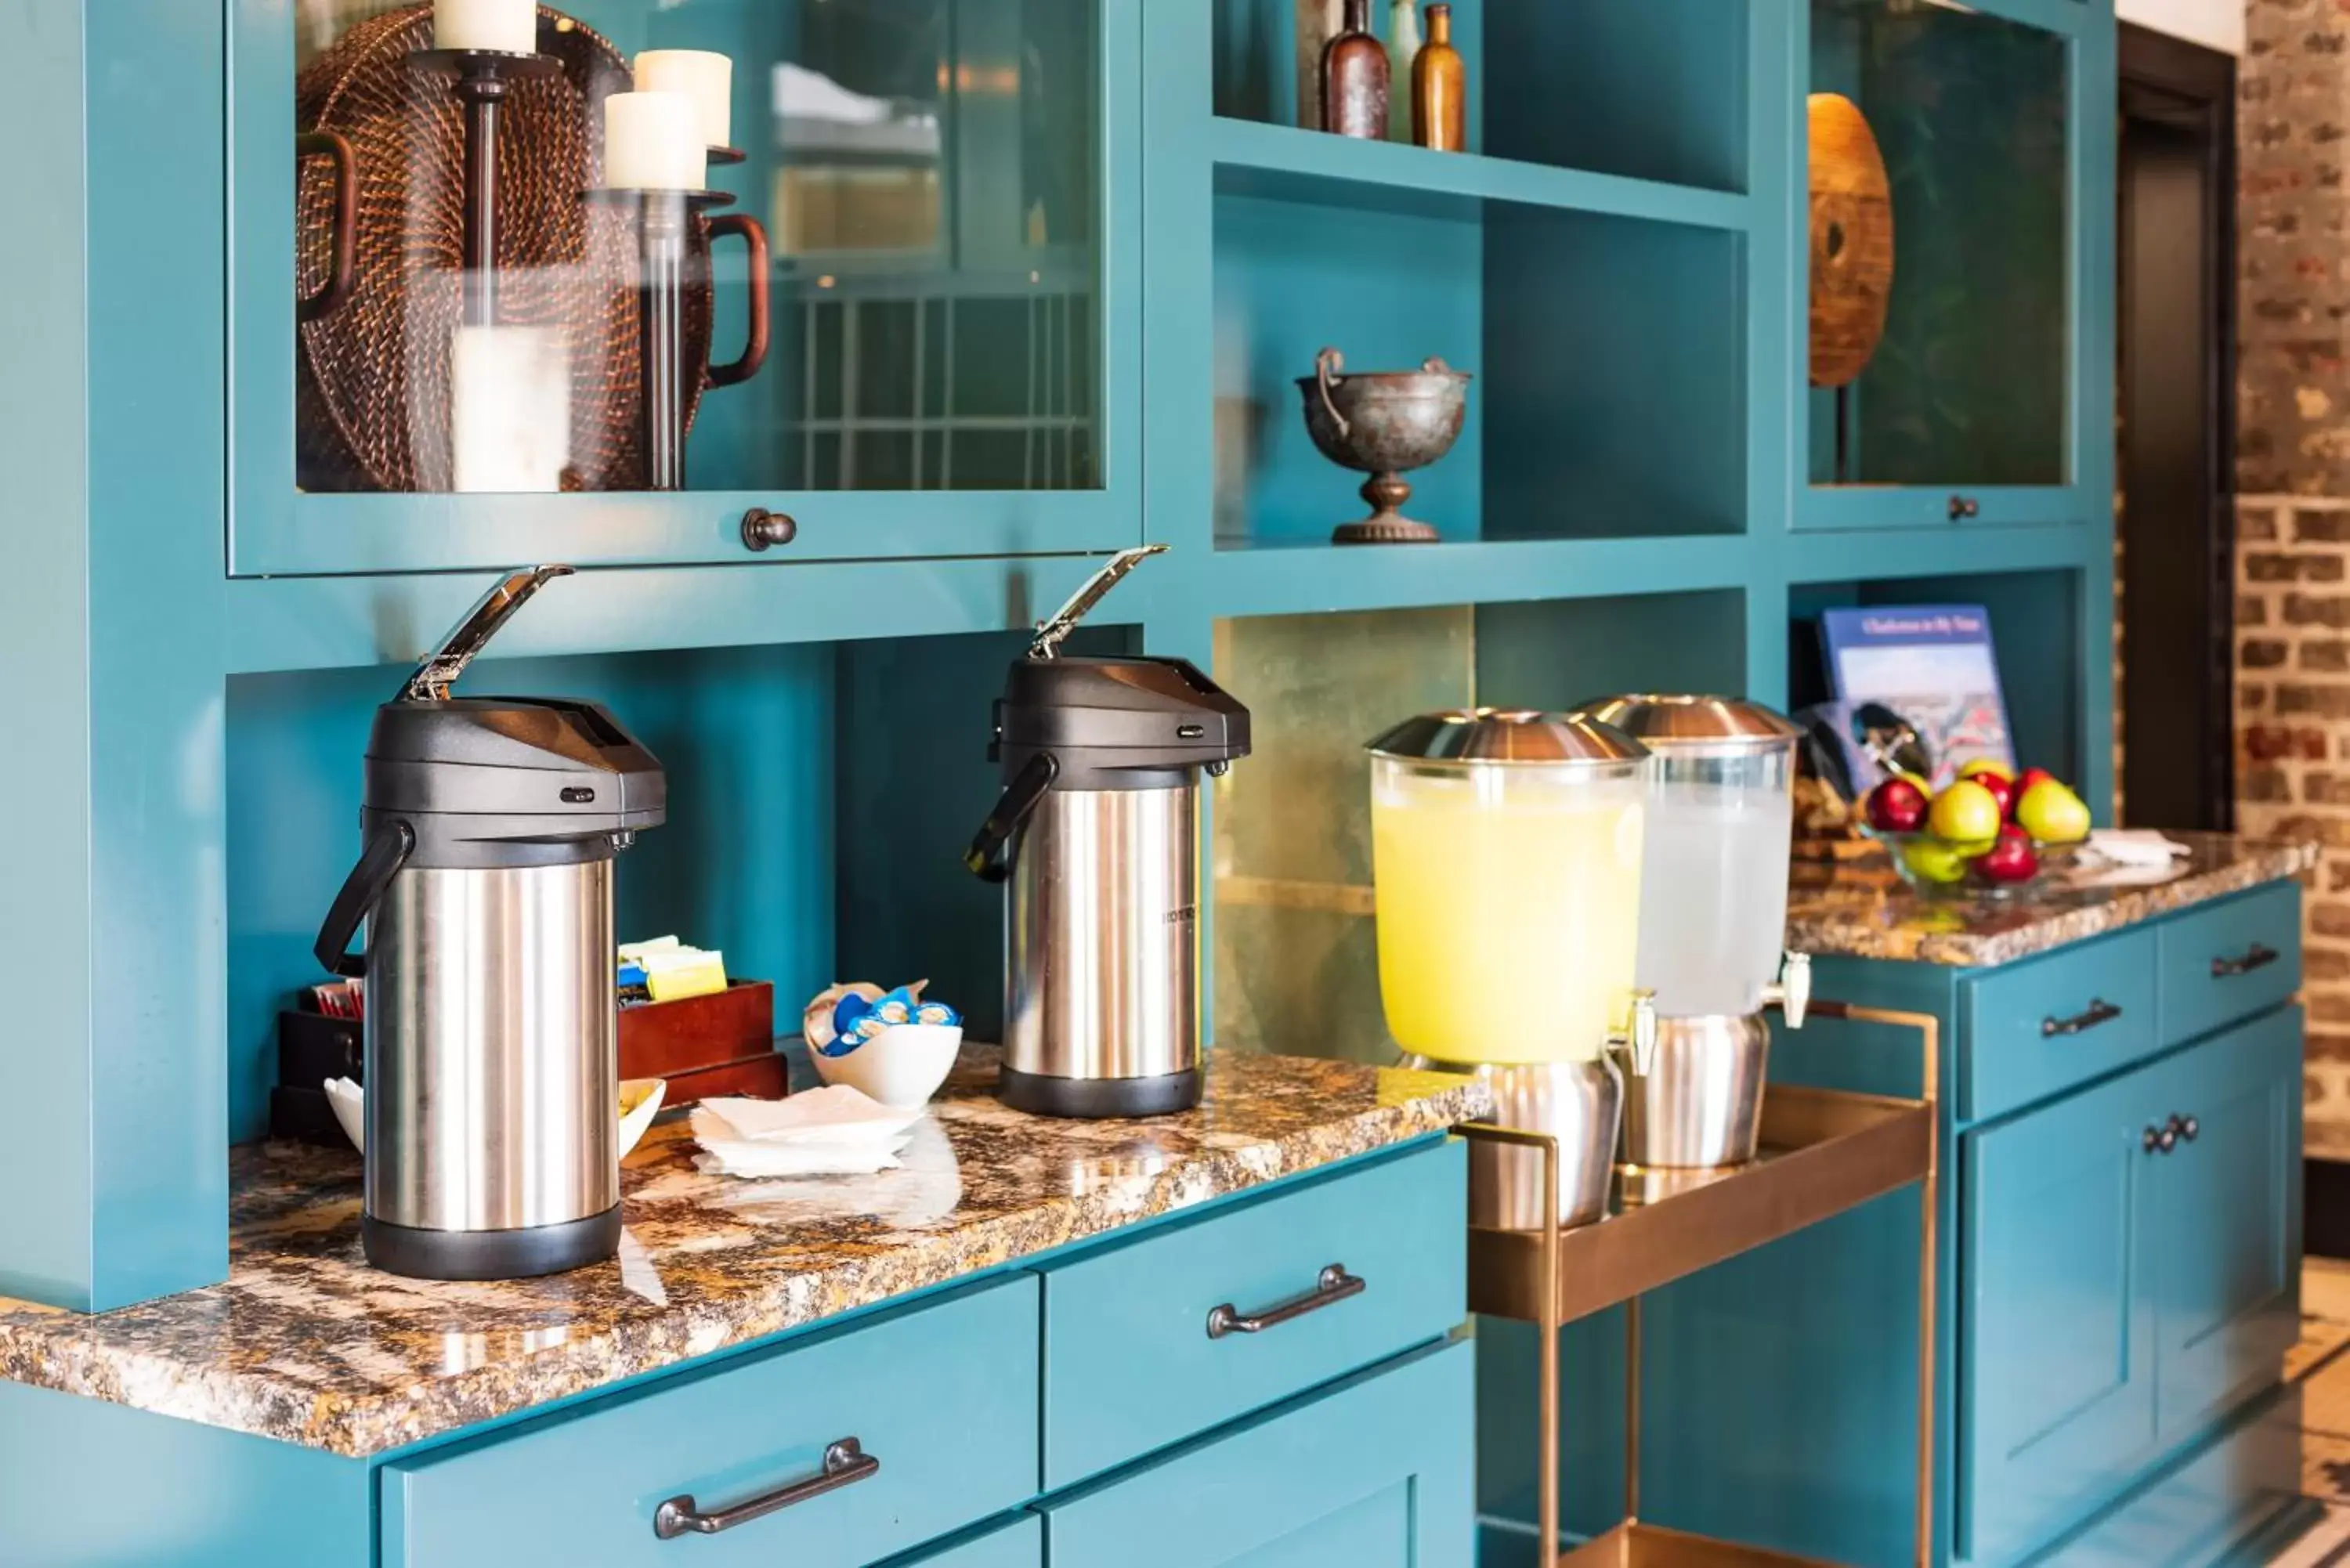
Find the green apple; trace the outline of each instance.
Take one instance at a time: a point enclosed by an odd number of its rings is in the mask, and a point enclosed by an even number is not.
[[[1980,845],[1986,848],[1997,838],[2002,817],[1999,801],[1991,789],[1970,780],[1962,779],[1949,785],[1934,798],[1928,817],[1929,830],[1950,845]]]
[[[1953,847],[1931,838],[1920,837],[1910,841],[1902,846],[1903,860],[1918,877],[1930,883],[1948,884],[1959,882],[1966,874],[1966,860]]]
[[[2048,844],[2072,844],[2086,838],[2091,827],[2090,815],[2086,806],[2069,788],[2051,778],[2034,782],[2017,801],[2014,821],[2037,841]]]

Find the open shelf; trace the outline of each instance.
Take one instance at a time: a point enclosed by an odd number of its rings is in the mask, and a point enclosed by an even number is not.
[[[1747,535],[1510,540],[1399,546],[1331,547],[1322,539],[1250,543],[1221,550],[1207,569],[1208,597],[1213,614],[1228,618],[1315,612],[1375,611],[1475,603],[1491,605],[1534,599],[1564,600],[1740,588],[1760,567],[1762,548]]]
[[[1597,1223],[1561,1232],[1557,1248],[1557,1303],[1549,1326],[1564,1326],[1849,1210],[1926,1176],[1930,1165],[1935,1113],[1931,1104],[1773,1084],[1765,1090],[1762,1157],[1747,1166],[1703,1171],[1618,1169],[1612,1213]],[[1470,1236],[1470,1307],[1479,1314],[1544,1324],[1541,1232],[1472,1228]]]
[[[1218,192],[1456,219],[1477,218],[1485,202],[1599,213],[1742,232],[1750,223],[1752,202],[1744,194],[1471,153],[1447,153],[1400,143],[1348,139],[1297,128],[1220,117],[1213,122],[1211,150]]]
[[[1720,192],[1748,190],[1749,0],[1453,0],[1454,42],[1467,67],[1470,148],[1504,166],[1536,166]],[[1296,0],[1213,0],[1213,105],[1220,117],[1282,127],[1313,126],[1317,119],[1318,37],[1300,36]],[[1373,27],[1385,41],[1393,20],[1389,0],[1373,0]],[[1391,93],[1409,95],[1408,77],[1391,80]]]
[[[1214,197],[1215,535],[1220,549],[1325,543],[1336,524],[1363,517],[1362,475],[1338,467],[1316,450],[1305,428],[1302,387],[1326,346],[1341,350],[1348,373],[1416,369],[1432,357],[1471,375],[1461,433],[1443,459],[1404,474],[1413,492],[1403,510],[1451,542],[1738,535],[1748,524],[1745,237],[1735,231],[1606,213],[1495,201],[1418,202],[1406,211],[1294,198],[1224,189]],[[1362,146],[1358,152],[1418,158],[1412,150]]]
[[[1556,1568],[1835,1568],[1824,1561],[1677,1531],[1642,1522],[1625,1523],[1555,1558]]]

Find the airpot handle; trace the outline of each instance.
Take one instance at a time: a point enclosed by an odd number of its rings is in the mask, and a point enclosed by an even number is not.
[[[548,581],[573,574],[574,568],[566,565],[545,565],[510,572],[491,587],[407,680],[398,698],[404,702],[446,701],[450,688],[496,632]]]
[[[965,863],[969,869],[986,882],[1000,883],[1010,877],[1016,836],[1057,777],[1060,766],[1052,753],[1040,752],[1034,753],[1003,792],[998,802],[966,851]]]
[[[359,858],[335,898],[314,946],[314,955],[325,971],[348,978],[362,978],[367,970],[363,957],[348,953],[349,944],[363,919],[369,918],[414,849],[415,832],[406,822],[391,821],[372,831]]]
[[[1153,544],[1120,550],[1048,619],[1039,623],[1028,654],[1031,659],[1049,659],[1056,657],[1060,646],[1087,614],[1142,560],[1164,552],[1169,546]]]

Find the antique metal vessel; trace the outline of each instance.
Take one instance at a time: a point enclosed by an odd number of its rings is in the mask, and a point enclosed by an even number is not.
[[[1469,374],[1454,371],[1440,358],[1430,358],[1418,371],[1346,374],[1340,351],[1326,347],[1316,358],[1316,375],[1299,379],[1308,431],[1320,452],[1338,465],[1371,475],[1359,493],[1373,510],[1368,517],[1336,527],[1332,541],[1340,544],[1435,542],[1439,536],[1435,528],[1400,514],[1412,491],[1400,474],[1437,462],[1449,453],[1462,430]]]

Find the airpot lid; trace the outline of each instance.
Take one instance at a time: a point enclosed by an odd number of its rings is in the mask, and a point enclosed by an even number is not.
[[[1443,763],[1575,765],[1635,763],[1649,753],[1639,741],[1589,713],[1481,708],[1434,711],[1402,722],[1367,743],[1367,750],[1378,755]]]
[[[473,839],[546,839],[633,831],[660,825],[665,816],[666,782],[660,763],[599,704],[556,699],[484,697],[385,703],[378,709],[367,754],[364,805],[369,812],[407,816],[462,816],[486,819],[465,832]]]
[[[1760,751],[1790,746],[1804,732],[1790,720],[1765,706],[1742,699],[1711,695],[1640,693],[1621,695],[1586,704],[1586,710],[1595,718],[1634,737],[1652,750]]]

